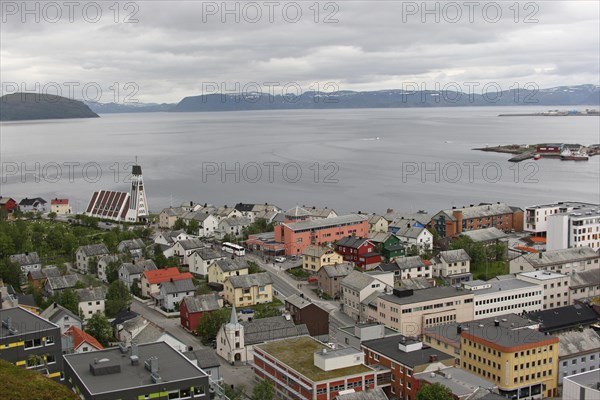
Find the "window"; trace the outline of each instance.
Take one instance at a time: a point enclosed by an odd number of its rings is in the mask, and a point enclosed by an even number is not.
[[[42,345],[41,339],[34,339],[32,340],[26,340],[24,343],[24,348],[26,349],[38,347],[41,347]]]
[[[53,345],[54,343],[54,337],[52,336],[47,336],[45,339],[45,344],[48,345]]]

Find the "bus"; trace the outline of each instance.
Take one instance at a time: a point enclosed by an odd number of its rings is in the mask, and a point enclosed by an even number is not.
[[[245,248],[241,246],[231,243],[227,242],[223,242],[225,243],[222,243],[222,251],[233,254],[236,256],[244,256],[245,254]]]

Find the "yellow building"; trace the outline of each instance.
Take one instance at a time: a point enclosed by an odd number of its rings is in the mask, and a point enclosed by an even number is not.
[[[208,266],[208,283],[217,283],[224,284],[229,277],[234,276],[248,275],[249,271],[247,266],[232,261],[228,259],[221,260],[217,260]]]
[[[343,263],[343,257],[332,249],[326,247],[314,245],[309,245],[302,254],[302,266],[305,271],[317,273],[323,266],[339,264]]]
[[[509,398],[531,398],[552,397],[557,395],[558,357],[559,339],[531,329],[525,329],[511,330],[498,324],[484,326],[474,323],[461,328],[461,354],[460,361],[463,368],[471,372],[495,383],[498,387],[500,394]]]
[[[227,279],[224,284],[224,299],[230,304],[239,307],[249,306],[262,303],[268,303],[273,300],[272,287],[273,282],[269,274],[263,273],[252,274],[248,275],[232,276]]]

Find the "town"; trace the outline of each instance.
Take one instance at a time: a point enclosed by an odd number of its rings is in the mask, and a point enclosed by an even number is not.
[[[498,201],[414,212],[392,209],[344,214],[323,205],[293,205],[289,210],[269,203],[249,204],[234,198],[229,206],[191,201],[151,214],[139,165],[135,165],[129,192],[94,191],[84,214],[74,214],[68,198],[0,198],[0,365],[4,368],[21,368],[63,385],[77,399],[222,399],[285,400],[557,399],[600,399],[600,204],[566,200],[548,204],[517,206]]]

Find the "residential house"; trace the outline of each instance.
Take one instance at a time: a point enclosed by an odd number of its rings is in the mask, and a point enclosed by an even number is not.
[[[264,272],[250,275],[231,276],[224,282],[224,298],[228,303],[237,307],[249,306],[262,303],[270,303],[273,298],[272,289],[273,281],[268,273]]]
[[[370,340],[363,342],[361,346],[364,353],[365,364],[387,369],[391,375],[389,380],[391,384],[383,389],[390,398],[409,399],[415,399],[418,388],[418,382],[415,375],[425,371],[452,366],[454,362],[454,358],[428,347],[423,346],[423,342],[401,335]]]
[[[10,214],[12,214],[15,209],[17,209],[18,205],[16,201],[10,197],[6,197],[0,196],[0,217],[1,215],[3,219],[6,214],[7,218]]]
[[[70,353],[80,353],[101,350],[104,348],[98,341],[98,340],[91,335],[85,332],[76,326],[72,326],[63,334],[71,338],[72,347],[65,352]]]
[[[243,217],[249,218],[251,222],[255,222],[259,218],[265,219],[267,223],[271,223],[275,215],[281,211],[278,207],[267,203],[263,204],[253,204],[239,203],[235,205],[235,209],[239,211]]]
[[[338,217],[338,216],[337,212],[333,209],[329,209],[328,207],[320,208],[315,206],[309,207],[303,206],[304,209],[308,211],[312,220],[324,219]]]
[[[417,336],[422,335],[424,328],[454,322],[465,322],[474,320],[474,293],[446,286],[416,290],[408,289],[394,289],[392,294],[381,294],[369,303],[366,320],[380,322],[406,336]]]
[[[155,298],[157,307],[158,305],[165,310],[170,311],[177,310],[181,301],[186,297],[194,294],[196,289],[196,288],[191,278],[163,282],[159,285],[160,289],[159,293]]]
[[[304,324],[306,325],[311,336],[326,336],[328,339],[329,331],[329,312],[303,296],[295,294],[294,295],[287,297],[284,304],[287,311],[291,315],[292,319],[296,325]]]
[[[567,275],[539,269],[541,270],[520,273],[516,275],[516,278],[524,281],[537,284],[543,287],[543,305],[542,309],[550,309],[568,305],[571,304],[569,298],[569,291],[570,277]]]
[[[331,400],[352,390],[359,392],[375,390],[380,384],[389,382],[389,370],[382,371],[366,366],[363,353],[353,348],[332,349],[321,342],[309,336],[279,340],[255,346],[254,367],[254,373],[257,380],[266,380],[272,382],[277,398],[291,398],[287,393],[293,393],[293,398],[303,400],[310,400],[314,399]]]
[[[156,296],[160,291],[160,283],[173,280],[190,279],[193,277],[190,273],[182,273],[175,267],[155,270],[147,270],[142,273],[141,283],[142,293],[142,297],[146,298]]]
[[[463,232],[460,236],[465,236],[471,239],[475,243],[482,243],[489,246],[489,245],[502,244],[507,245],[507,241],[508,235],[507,233],[495,227],[485,228],[476,230]]]
[[[369,229],[369,234],[380,233],[387,233],[389,224],[387,220],[382,216],[373,214],[368,217]]]
[[[118,244],[117,249],[120,253],[124,253],[128,252],[135,258],[139,258],[143,256],[143,251],[146,247],[142,239],[136,238],[135,239],[127,240],[122,241]]]
[[[166,229],[168,230],[173,229],[177,220],[183,213],[187,212],[186,208],[180,207],[170,207],[162,210],[159,215],[159,225],[160,229]]]
[[[47,266],[40,270],[36,269],[30,270],[27,274],[27,278],[28,282],[35,288],[40,288],[44,285],[46,277],[51,277],[60,276],[61,274],[58,268],[54,266]]]
[[[466,231],[481,229],[493,226],[501,230],[506,231],[514,230],[519,232],[523,230],[523,223],[524,215],[523,210],[517,207],[512,207],[502,203],[493,204],[481,203],[480,205],[442,210],[433,216],[431,220],[431,225],[438,233],[442,239],[446,239],[455,237]]]
[[[570,295],[569,300],[571,304],[586,298],[600,297],[600,268],[596,268],[580,272],[573,271],[570,276],[570,283],[569,287]]]
[[[232,276],[248,275],[249,271],[248,266],[244,263],[239,262],[235,260],[227,259],[223,259],[213,262],[208,268],[208,283],[215,283],[224,284],[227,279]]]
[[[526,313],[541,310],[543,307],[543,286],[539,284],[525,281],[517,279],[513,276],[498,278],[486,281],[476,280],[462,283],[463,288],[474,294],[474,319],[478,319],[498,316],[509,313]]]
[[[406,279],[419,278],[432,278],[432,267],[431,263],[428,263],[419,256],[413,256],[411,257],[406,257],[396,258],[392,263],[379,265],[378,269],[387,272],[393,272],[397,281],[401,281]]]
[[[472,279],[472,275],[470,271],[470,263],[471,259],[467,252],[463,249],[459,249],[455,250],[441,251],[437,256],[432,259],[433,271],[434,276],[443,278],[451,285],[459,285]]]
[[[219,221],[217,230],[215,232],[215,236],[219,239],[225,239],[226,235],[232,240],[236,238],[241,238],[244,233],[244,229],[248,227],[251,223],[250,219],[245,217],[232,217],[228,218],[224,218]]]
[[[353,263],[364,270],[371,266],[377,266],[381,261],[381,255],[375,251],[375,245],[365,238],[354,236],[342,237],[337,241],[335,246],[336,252],[342,255],[344,261]]]
[[[76,289],[76,293],[79,299],[79,303],[78,307],[80,316],[81,316],[86,320],[92,317],[96,313],[104,314],[105,310],[105,303],[106,293],[104,289],[100,287],[92,288]]]
[[[399,238],[393,234],[389,233],[379,232],[371,233],[368,238],[370,242],[375,245],[375,250],[381,254],[385,260],[390,261],[398,257],[402,257],[406,255],[406,246],[402,244]]]
[[[210,381],[222,383],[223,378],[220,371],[220,366],[221,364],[215,352],[211,349],[203,349],[199,350],[195,350],[182,353],[195,365],[208,375]]]
[[[559,342],[558,384],[562,386],[564,377],[598,369],[600,366],[600,337],[594,329],[588,328],[579,331],[574,331],[564,332],[557,335]]]
[[[227,207],[229,206],[225,205],[221,207],[220,207],[212,212],[217,218],[219,222],[220,223],[223,219],[232,218],[242,218],[242,213],[235,208]]]
[[[341,310],[347,315],[358,321],[364,320],[361,310],[361,304],[364,300],[375,292],[380,293],[386,289],[386,284],[372,276],[356,271],[352,271],[349,275],[344,278],[341,283],[341,298],[342,302],[341,306]]]
[[[58,215],[67,215],[72,214],[72,210],[68,199],[60,199],[56,198],[51,200],[51,207],[50,211]]]
[[[189,259],[193,252],[206,247],[206,244],[199,239],[195,238],[192,238],[184,240],[178,241],[174,244],[172,248],[174,256],[179,258],[182,265],[189,265]]]
[[[201,319],[204,315],[216,310],[223,308],[223,300],[215,293],[202,295],[185,297],[181,302],[179,310],[180,310],[180,318],[181,324],[187,331],[195,331]]]
[[[304,250],[302,254],[302,265],[303,269],[309,272],[319,272],[323,266],[330,265],[341,264],[343,261],[343,257],[331,248],[325,246],[309,245]]]
[[[590,247],[578,247],[576,248],[569,248],[522,255],[510,261],[510,273],[515,273],[534,271],[541,269],[564,274],[569,274],[574,271],[578,272],[590,269],[600,269],[600,255]]]
[[[149,260],[139,261],[135,263],[123,263],[120,267],[118,271],[118,277],[127,287],[131,289],[136,279],[138,280],[138,284],[141,288],[141,281],[142,275],[144,271],[149,271],[158,270],[153,260],[147,259]]]
[[[208,275],[208,267],[213,263],[219,260],[223,260],[229,256],[219,250],[212,248],[202,248],[197,250],[196,250],[188,257],[189,267],[189,272],[196,276],[200,276],[204,277]]]
[[[290,315],[284,316],[262,318],[244,322],[238,322],[237,313],[234,305],[231,311],[230,321],[222,326],[217,334],[216,341],[216,353],[232,365],[243,363],[248,363],[254,361],[254,350],[255,346],[266,342],[279,340],[287,338],[298,338],[309,333],[305,324],[297,325],[291,320]]]
[[[78,271],[84,274],[88,273],[91,263],[97,263],[101,257],[111,254],[105,244],[101,243],[100,244],[96,244],[81,246],[76,250],[76,267]]]
[[[61,335],[59,326],[31,312],[20,307],[14,307],[0,310],[0,346],[1,358],[17,366],[36,371],[50,378],[58,380],[62,378],[63,365]],[[25,390],[28,382],[21,382]]]
[[[19,210],[22,212],[39,212],[43,213],[47,211],[47,201],[41,198],[37,197],[32,199],[26,198],[22,199],[19,203]]]
[[[166,331],[166,330],[152,322],[147,320],[142,316],[138,316],[128,320],[116,326],[116,338],[121,342],[128,346],[132,344],[132,343],[143,344],[163,341],[180,352],[188,351],[187,345]]]
[[[341,297],[341,283],[344,278],[354,271],[354,267],[348,264],[338,264],[334,265],[328,265],[321,268],[317,274],[317,283],[319,290],[333,298],[337,299]]]
[[[129,350],[125,347],[114,347],[93,352],[66,355],[64,359],[66,384],[83,399],[105,400],[122,399],[180,398],[205,399],[209,397],[209,380],[208,375],[181,353],[167,343],[157,342],[144,344],[133,344]]]
[[[26,274],[30,271],[35,270],[41,270],[41,262],[37,252],[25,252],[27,253],[17,254],[9,256],[9,261],[16,264],[20,267],[22,272]]]
[[[99,257],[97,265],[97,274],[99,279],[104,283],[108,283],[107,272],[107,267],[112,263],[116,263],[120,261],[119,256],[115,255],[107,255]]]
[[[414,226],[408,223],[406,225],[398,229],[395,234],[400,240],[400,242],[408,248],[414,248],[421,254],[432,251],[433,249],[433,236],[429,230],[421,226]]]
[[[599,316],[593,308],[585,305],[577,304],[546,310],[532,312],[525,314],[527,318],[539,323],[539,331],[548,334],[554,334],[589,327],[599,322]]]
[[[68,275],[53,277],[47,277],[44,286],[44,292],[47,297],[52,296],[63,291],[67,289],[73,289],[78,281],[78,276],[75,274],[68,274]]]
[[[192,233],[200,237],[210,237],[214,236],[218,228],[219,222],[218,218],[214,215],[206,211],[202,211],[191,211],[183,213],[179,218],[187,225],[189,226],[192,221],[196,222],[198,226],[198,230]]]
[[[192,237],[182,230],[175,230],[173,231],[165,231],[158,234],[154,239],[154,243],[160,245],[171,247],[176,243],[183,240],[187,240]]]
[[[83,321],[81,318],[62,306],[56,303],[53,303],[45,309],[40,315],[40,317],[51,322],[56,325],[60,327],[61,334],[64,334],[70,327],[74,326],[80,329],[84,328],[83,327]]]

